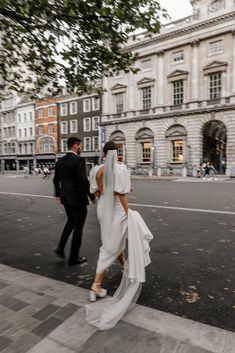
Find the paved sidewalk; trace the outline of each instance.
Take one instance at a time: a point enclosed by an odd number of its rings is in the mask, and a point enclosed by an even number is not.
[[[138,305],[121,320],[116,327],[110,330],[101,332],[86,323],[84,305],[88,303],[88,290],[22,271],[0,264],[0,353],[7,353],[94,353],[176,353],[235,353],[235,334],[227,331],[188,320]]]

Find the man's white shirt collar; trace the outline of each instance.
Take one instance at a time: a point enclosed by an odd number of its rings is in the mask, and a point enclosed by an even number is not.
[[[74,153],[72,154],[79,155],[77,153],[71,150],[66,152],[69,153]]]

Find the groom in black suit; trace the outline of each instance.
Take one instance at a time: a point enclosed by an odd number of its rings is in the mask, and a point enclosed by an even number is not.
[[[84,257],[79,256],[79,251],[81,246],[82,236],[82,232],[87,213],[87,206],[89,203],[88,196],[92,202],[95,200],[95,196],[89,192],[89,183],[86,172],[85,161],[80,155],[82,147],[82,142],[79,138],[71,137],[67,141],[68,152],[64,157],[57,161],[55,168],[55,173],[53,181],[55,189],[55,195],[59,202],[63,203],[67,216],[67,222],[62,233],[58,246],[55,252],[59,257],[65,258],[64,248],[72,231],[73,231],[73,235],[71,245],[71,249],[68,264],[71,265],[80,264],[88,260]]]

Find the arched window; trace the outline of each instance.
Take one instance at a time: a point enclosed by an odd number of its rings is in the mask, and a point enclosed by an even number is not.
[[[153,133],[150,129],[146,128],[142,128],[144,129],[139,130],[136,135],[137,149],[137,162],[141,164],[152,164],[153,162],[153,153],[154,147],[153,143],[154,141],[154,137]]]
[[[171,163],[184,163],[186,160],[186,140],[187,132],[185,128],[181,125],[173,125],[167,130],[166,137],[168,141],[168,161]]]
[[[53,138],[49,137],[45,137],[41,139],[39,143],[39,147],[40,153],[54,153],[54,142]]]
[[[125,159],[125,136],[123,132],[118,130],[114,132],[113,132],[110,138],[110,140],[116,143],[118,147],[118,160],[119,162],[123,162]]]

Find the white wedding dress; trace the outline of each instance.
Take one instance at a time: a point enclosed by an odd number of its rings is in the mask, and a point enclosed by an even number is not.
[[[104,175],[104,192],[101,196],[98,202],[97,213],[101,229],[101,236],[102,244],[97,265],[96,274],[106,270],[114,263],[125,248],[126,241],[128,238],[128,265],[123,274],[120,286],[112,297],[107,297],[96,302],[86,306],[86,318],[88,322],[101,330],[105,330],[114,327],[127,310],[130,310],[136,302],[140,293],[143,281],[145,283],[145,267],[150,263],[149,250],[150,252],[149,242],[154,238],[138,212],[129,210],[127,216],[119,200],[119,196],[114,195],[114,191],[121,194],[128,194],[131,188],[130,175],[126,165],[117,163],[117,152],[116,151],[108,151]],[[98,189],[96,178],[98,172],[103,165],[93,167],[90,173],[90,192],[95,193]]]

